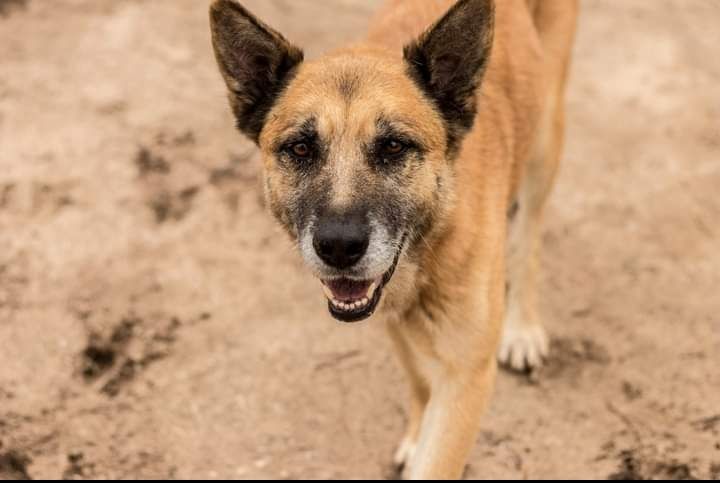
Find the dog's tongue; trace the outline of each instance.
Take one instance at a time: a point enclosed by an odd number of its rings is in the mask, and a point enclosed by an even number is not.
[[[354,281],[347,279],[338,279],[325,282],[325,285],[331,290],[334,299],[344,302],[351,302],[363,299],[366,295],[373,281]]]

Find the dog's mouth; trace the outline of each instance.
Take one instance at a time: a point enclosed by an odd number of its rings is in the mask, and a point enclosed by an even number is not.
[[[329,311],[333,317],[344,322],[356,322],[370,317],[376,309],[381,297],[384,276],[374,280],[362,281],[357,281],[344,278],[333,280],[323,281],[323,288],[328,301]]]
[[[381,276],[372,280],[357,280],[346,278],[340,278],[329,280],[323,280],[323,290],[328,300],[328,306],[330,313],[334,318],[343,322],[357,322],[368,318],[373,315],[378,306],[381,299],[383,290],[394,274],[403,248],[404,242],[404,237],[391,268]]]

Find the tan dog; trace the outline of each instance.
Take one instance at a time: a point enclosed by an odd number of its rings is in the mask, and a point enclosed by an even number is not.
[[[331,315],[349,323],[376,314],[386,321],[410,380],[412,395],[408,431],[395,457],[409,478],[458,478],[476,439],[496,374],[496,356],[516,370],[536,367],[547,352],[547,340],[537,314],[537,256],[542,208],[553,183],[560,155],[563,132],[563,94],[577,12],[576,0],[501,0],[495,6],[492,0],[390,0],[374,23],[366,42],[306,63],[301,52],[233,0],[216,0],[211,8],[213,40],[219,66],[230,91],[230,101],[240,130],[256,142],[263,154],[266,196],[273,213],[296,241],[307,264],[322,283]]]

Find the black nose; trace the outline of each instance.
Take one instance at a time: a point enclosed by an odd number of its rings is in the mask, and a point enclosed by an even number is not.
[[[319,219],[313,240],[313,246],[318,256],[329,266],[339,269],[350,268],[362,259],[369,245],[369,228],[366,221],[366,217],[360,214],[351,214],[347,215],[338,215],[324,216]]]

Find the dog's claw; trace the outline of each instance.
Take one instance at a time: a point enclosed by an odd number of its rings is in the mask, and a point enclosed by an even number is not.
[[[506,324],[498,353],[498,361],[504,366],[512,370],[520,372],[531,371],[540,367],[548,354],[549,348],[548,338],[543,327],[538,324],[527,325],[513,324]]]
[[[393,462],[396,473],[396,479],[404,479],[405,470],[407,469],[416,449],[416,443],[406,437],[401,442],[393,458]]]

